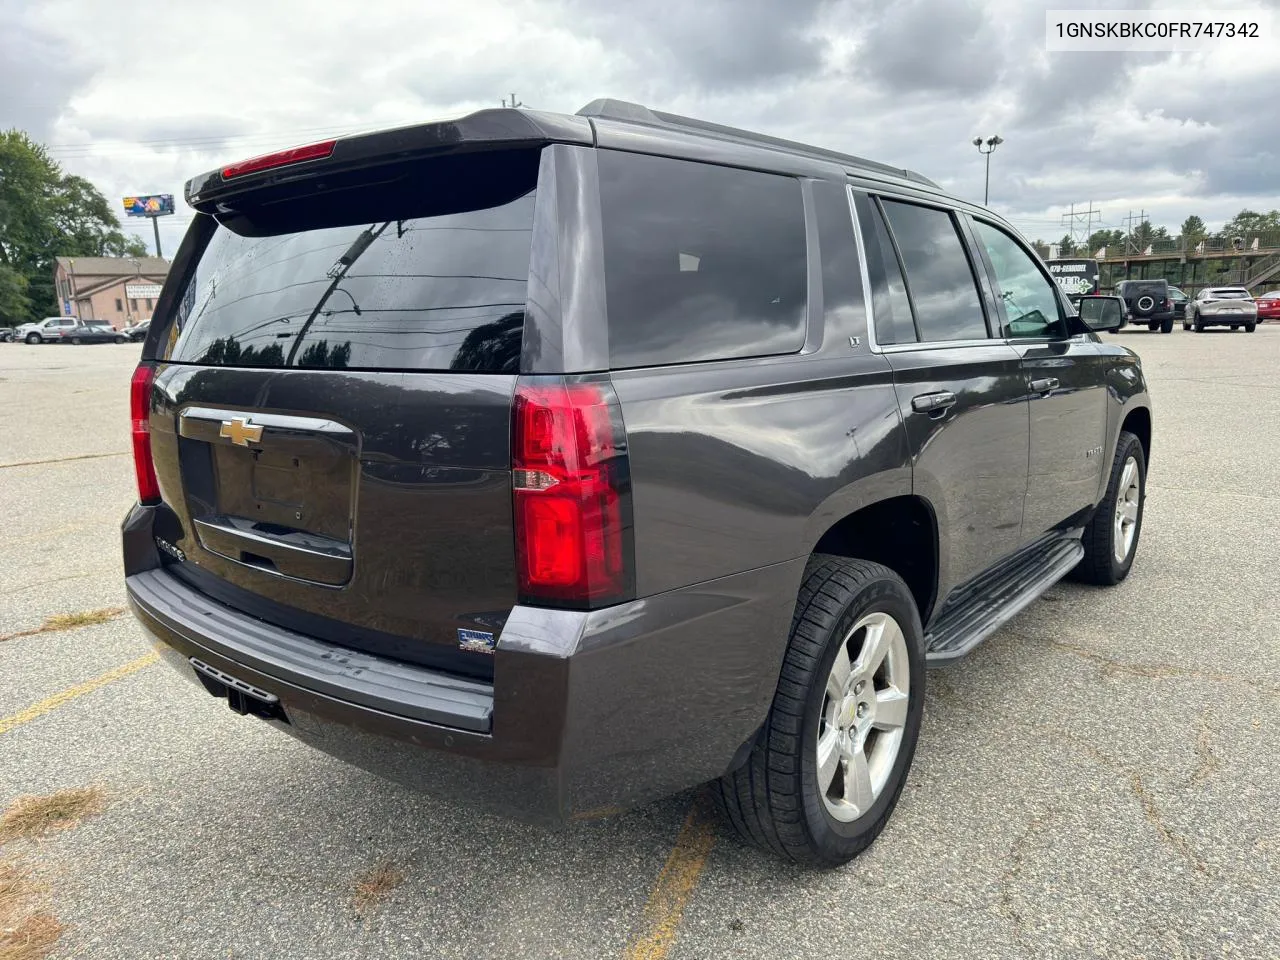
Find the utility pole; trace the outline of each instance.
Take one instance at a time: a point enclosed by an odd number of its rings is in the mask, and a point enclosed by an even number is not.
[[[508,108],[516,108],[526,106],[523,103],[518,101],[515,93],[513,92],[510,97],[510,100],[503,98],[501,102],[503,107]]]
[[[158,217],[152,217],[155,241],[156,255],[157,259],[162,257],[159,231],[158,228]]]
[[[1126,249],[1135,253],[1140,253],[1134,238],[1134,226],[1135,222],[1139,224],[1147,220],[1147,215],[1143,209],[1136,216],[1131,209],[1127,217],[1122,218],[1128,225],[1126,241]]]
[[[1101,221],[1102,212],[1094,208],[1091,200],[1087,209],[1076,211],[1074,202],[1071,206],[1070,212],[1062,215],[1061,220],[1062,224],[1067,227],[1073,244],[1077,248],[1087,243],[1088,239],[1092,232],[1092,224]]]

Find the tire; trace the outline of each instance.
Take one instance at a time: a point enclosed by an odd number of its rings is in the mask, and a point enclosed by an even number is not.
[[[1234,331],[1238,330],[1240,326],[1239,324],[1234,324],[1230,325],[1230,330]]]
[[[1255,331],[1256,327],[1256,323],[1245,323],[1244,328],[1247,333],[1251,333]]]
[[[1148,327],[1149,331],[1154,332],[1159,328],[1159,324],[1155,322],[1149,322]]]
[[[42,337],[36,333],[29,333],[25,339],[25,342],[30,345],[40,344],[42,341]]]
[[[126,342],[127,338],[123,336],[116,336],[114,339],[114,343],[118,344],[122,344]]]
[[[1085,582],[1102,585],[1116,585],[1128,576],[1138,547],[1145,505],[1146,462],[1141,442],[1136,435],[1123,430],[1119,437],[1105,496],[1098,506],[1082,537],[1085,554],[1073,572],[1074,577]],[[1136,508],[1130,512],[1132,534],[1121,558],[1117,558],[1117,501],[1126,490],[1132,490],[1125,471],[1131,461],[1136,473]]]
[[[1174,326],[1174,321],[1172,317],[1161,322],[1160,327],[1161,333],[1166,334],[1172,333]]]
[[[74,345],[78,345],[83,341],[78,337],[72,337],[69,342]]]
[[[807,565],[792,623],[790,637],[772,707],[746,762],[714,783],[712,794],[723,816],[746,841],[804,865],[831,867],[844,864],[868,847],[883,829],[902,790],[918,738],[924,703],[924,634],[912,594],[898,575],[880,564],[815,553]],[[854,806],[837,795],[856,766],[845,762],[852,736],[860,745],[856,753],[864,759],[866,802]],[[873,633],[884,642],[879,668],[859,680],[859,666],[865,642]],[[833,699],[826,693],[838,656],[852,663],[843,698]],[[828,744],[830,791],[820,787],[819,733]],[[884,704],[894,704],[892,719]],[[878,724],[875,706],[884,711]]]
[[[1193,324],[1195,332],[1201,333],[1205,330],[1204,324],[1198,312],[1193,317]]]
[[[1184,319],[1182,323],[1182,329],[1185,331],[1191,331],[1191,323]]]

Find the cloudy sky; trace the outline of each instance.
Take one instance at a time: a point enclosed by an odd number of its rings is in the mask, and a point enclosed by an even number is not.
[[[568,112],[604,95],[847,151],[918,170],[960,196],[981,200],[983,163],[970,140],[997,132],[1005,139],[992,158],[992,204],[1033,238],[1058,239],[1066,207],[1094,202],[1106,227],[1121,227],[1128,212],[1142,210],[1173,231],[1190,212],[1216,226],[1243,208],[1280,208],[1280,0],[1166,1],[1158,8],[1269,10],[1274,31],[1266,59],[1221,50],[1190,53],[1046,53],[1045,8],[1140,7],[1151,4],[1008,0],[577,0],[359,0],[230,0],[192,5],[163,0],[0,0],[0,128],[15,126],[48,143],[65,169],[91,179],[110,200],[138,192],[180,192],[185,179],[216,164],[330,135],[446,117],[493,105],[512,92],[530,107]],[[179,214],[161,222],[164,250],[171,255],[191,215],[179,199]],[[151,243],[150,224],[127,224]]]

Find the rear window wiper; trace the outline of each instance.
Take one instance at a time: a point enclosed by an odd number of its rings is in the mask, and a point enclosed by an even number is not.
[[[326,274],[331,281],[302,326],[292,344],[284,363],[286,367],[293,365],[302,343],[315,320],[328,300],[338,288],[340,283],[357,260],[390,225],[392,221],[388,221],[375,228],[371,226],[362,231]],[[351,293],[347,294],[355,306],[355,300]],[[355,311],[358,316],[361,312],[357,305]]]

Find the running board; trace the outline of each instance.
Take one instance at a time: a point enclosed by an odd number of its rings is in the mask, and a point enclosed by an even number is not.
[[[983,576],[948,601],[925,637],[926,663],[931,666],[945,665],[964,656],[1073,569],[1085,554],[1078,529],[1065,536],[1057,536],[1028,548],[997,569]]]

